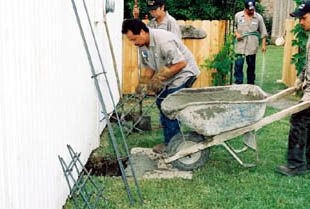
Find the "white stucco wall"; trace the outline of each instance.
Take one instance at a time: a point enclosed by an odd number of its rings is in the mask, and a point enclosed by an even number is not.
[[[86,162],[91,150],[99,145],[99,136],[105,124],[99,122],[100,114],[100,108],[91,75],[89,65],[70,0],[29,0],[25,1],[11,0],[0,1],[0,125],[0,209],[52,209],[61,208],[69,192],[57,156],[61,155],[67,160],[69,156],[65,144],[70,144],[75,150],[82,153],[82,161]],[[118,99],[117,89],[112,60],[103,23],[100,18],[102,4],[95,0],[86,0],[89,8],[92,21],[99,18],[99,23],[94,25],[104,63],[116,100]],[[116,55],[119,73],[121,75],[122,58],[121,35],[121,24],[123,17],[123,1],[115,0],[115,13],[107,15],[107,19]],[[97,70],[100,71],[98,59],[88,28],[86,34]],[[99,78],[103,89],[104,98],[111,111],[112,107],[103,77]],[[83,25],[86,25],[85,15],[81,15]],[[76,0],[79,5],[81,5],[81,0]],[[82,13],[82,6],[78,9]]]

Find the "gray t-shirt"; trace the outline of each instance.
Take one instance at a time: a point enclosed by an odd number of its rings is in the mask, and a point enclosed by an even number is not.
[[[181,31],[179,26],[175,19],[170,15],[169,14],[167,10],[166,13],[166,14],[162,22],[158,24],[155,18],[152,19],[148,24],[149,27],[155,29],[162,29],[168,31],[169,31],[175,34],[181,39],[182,37]]]
[[[248,20],[245,19],[245,16],[244,11],[239,11],[235,16],[235,31],[239,33],[242,36],[248,33],[257,32],[259,32],[261,38],[265,38],[268,34],[264,23],[263,18],[260,14],[255,12],[252,18]],[[259,37],[258,37],[254,35],[248,35],[250,36],[246,36],[241,40],[236,42],[235,48],[235,52],[238,54],[251,55],[256,54],[259,47]]]
[[[146,46],[139,47],[140,59],[143,67],[151,69],[157,72],[163,67],[175,64],[181,61],[186,61],[187,65],[178,73],[168,80],[163,83],[170,88],[174,88],[178,87],[183,84],[192,76],[198,76],[200,72],[193,55],[178,37],[174,34],[170,32],[164,30],[158,29],[150,29],[149,33],[150,35],[150,44],[148,49]]]

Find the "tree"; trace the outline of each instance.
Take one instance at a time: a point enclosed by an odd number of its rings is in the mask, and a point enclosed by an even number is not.
[[[232,19],[237,11],[243,10],[244,6],[244,0],[166,0],[166,5],[169,12],[175,19],[180,20],[215,20]],[[124,15],[126,19],[132,17],[132,9],[134,5],[134,0],[129,0],[125,2],[125,11]],[[140,14],[140,18],[144,18],[148,13],[146,5],[147,0],[139,1]],[[257,4],[256,10],[262,14],[265,9],[259,4]]]

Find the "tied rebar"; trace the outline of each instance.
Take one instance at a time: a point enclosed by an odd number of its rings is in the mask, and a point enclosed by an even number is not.
[[[103,62],[101,53],[99,49],[98,43],[92,24],[88,10],[85,0],[81,0],[79,1],[86,17],[86,25],[87,23],[91,33],[91,38],[94,44],[95,48],[96,55],[100,63],[99,71],[95,67],[93,63],[93,58],[89,49],[88,42],[85,35],[80,16],[77,6],[76,2],[77,0],[71,0],[72,5],[74,13],[79,30],[90,67],[91,72],[94,83],[103,114],[106,119],[107,127],[109,132],[110,140],[112,144],[119,166],[121,172],[121,176],[131,205],[135,204],[136,200],[134,197],[133,192],[129,185],[127,177],[125,171],[125,167],[123,163],[121,153],[119,147],[119,141],[116,137],[111,123],[108,119],[110,116],[107,109],[99,83],[98,76],[98,72],[104,76],[105,82],[114,110],[116,110],[116,103],[114,100],[114,98],[107,74],[105,70]],[[128,165],[130,166],[134,183],[136,196],[138,197],[138,203],[143,204],[142,196],[141,193],[132,163],[127,143],[121,122],[121,119],[116,111],[117,126],[118,125],[121,135],[121,140],[122,144],[125,149],[126,157],[128,160]]]
[[[60,156],[58,156],[65,178],[70,191],[69,195],[69,199],[71,199],[73,203],[75,209],[95,209],[100,207],[101,209],[109,208],[109,203],[107,199],[104,195],[104,184],[101,182],[97,184],[93,179],[91,175],[91,170],[89,171],[85,168],[80,159],[81,154],[74,151],[70,145],[66,145],[70,155],[70,159],[68,163]],[[98,205],[100,200],[100,206]]]

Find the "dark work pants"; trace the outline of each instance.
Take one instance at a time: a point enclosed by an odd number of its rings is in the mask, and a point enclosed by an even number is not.
[[[170,142],[171,138],[180,132],[180,127],[178,122],[175,118],[175,120],[171,120],[165,116],[161,110],[161,104],[166,97],[171,94],[183,88],[187,88],[192,86],[192,85],[196,79],[196,77],[192,76],[194,77],[190,77],[187,82],[178,87],[174,88],[168,89],[163,90],[160,95],[157,99],[156,102],[157,106],[160,111],[160,121],[163,128],[164,136],[164,142],[166,145]]]
[[[310,108],[307,109],[302,111],[298,113],[292,115],[290,121],[291,125],[289,134],[288,151],[288,166],[292,167],[296,167],[307,166],[307,164],[309,169],[310,161]]]
[[[247,64],[247,84],[254,84],[255,78],[255,70],[256,58],[256,54],[252,55],[245,56],[245,57]],[[234,74],[235,78],[235,83],[238,84],[242,84],[243,82],[243,70],[244,60],[244,56],[243,56],[239,54],[237,55],[237,59],[235,62],[235,70]]]

